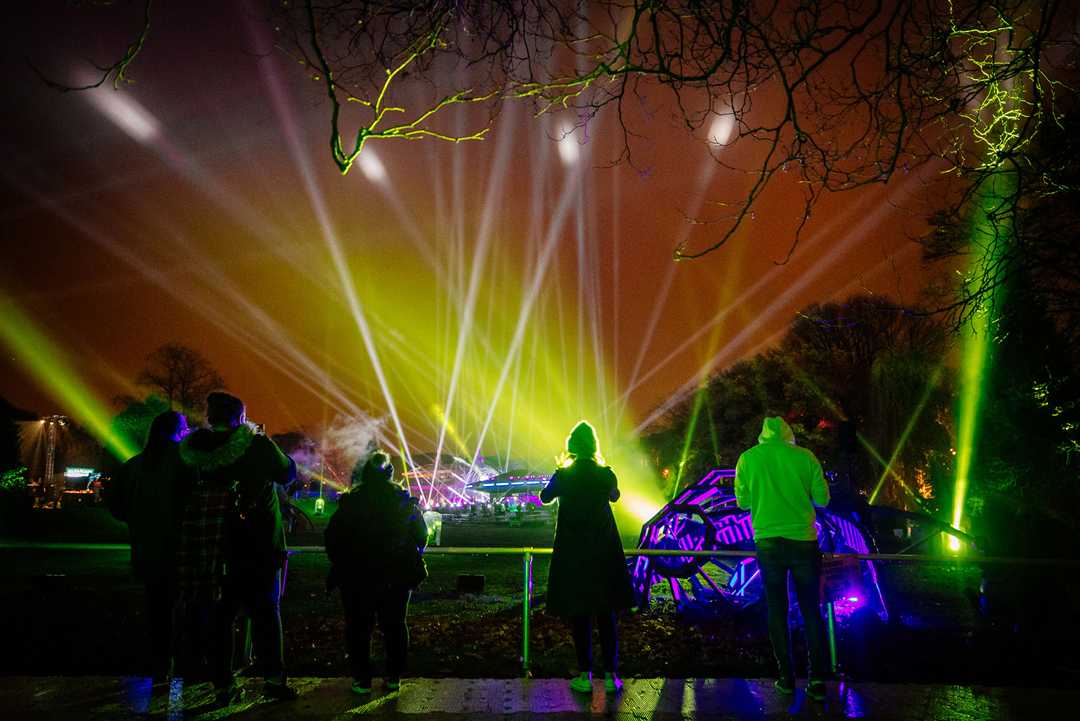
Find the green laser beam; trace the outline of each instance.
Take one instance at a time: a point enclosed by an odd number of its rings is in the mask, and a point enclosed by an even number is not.
[[[694,404],[691,413],[677,470],[672,495],[672,501],[679,490],[685,465],[688,459],[689,451],[694,435],[698,419],[705,395],[707,391],[705,385],[701,385],[695,395]]]
[[[944,364],[939,364],[935,369],[920,398],[902,433],[876,486],[869,499],[868,504],[874,504],[899,455],[903,450],[908,440],[924,410],[927,403],[937,385],[944,368]]]
[[[56,400],[65,408],[66,413],[84,427],[116,457],[125,461],[138,452],[130,441],[115,431],[110,424],[111,415],[73,369],[63,353],[43,332],[39,331],[25,314],[9,299],[0,299],[0,339],[11,351],[21,366]]]

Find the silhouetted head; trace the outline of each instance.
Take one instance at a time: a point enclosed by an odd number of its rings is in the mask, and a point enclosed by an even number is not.
[[[245,405],[240,399],[225,392],[212,392],[207,397],[207,422],[213,428],[235,428],[245,421]]]
[[[595,430],[587,421],[582,420],[574,426],[566,441],[566,453],[574,459],[595,459],[598,454],[598,443]]]
[[[379,483],[388,483],[392,482],[394,470],[389,457],[384,451],[376,450],[364,461],[358,462],[352,473],[351,479],[352,485],[373,485]]]
[[[188,428],[185,416],[178,412],[170,410],[157,415],[150,424],[146,445],[144,450],[153,452],[166,446],[171,443],[178,443],[186,435]]]

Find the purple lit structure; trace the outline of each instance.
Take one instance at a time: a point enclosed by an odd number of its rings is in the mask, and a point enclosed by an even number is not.
[[[693,550],[755,550],[749,512],[738,509],[733,490],[734,470],[714,469],[697,482],[684,490],[643,525],[638,545],[642,549]],[[763,598],[764,590],[756,560],[752,558],[685,556],[639,556],[632,563],[632,581],[641,603],[648,606],[653,585],[666,581],[679,607],[695,603],[705,603],[718,598],[737,608],[752,606]],[[823,600],[834,603],[835,615],[842,620],[861,608],[874,612],[885,622],[889,617],[873,561],[859,561],[858,570]],[[821,549],[827,553],[870,553],[877,549],[872,537],[860,522],[856,513],[844,513],[828,509],[816,509]]]

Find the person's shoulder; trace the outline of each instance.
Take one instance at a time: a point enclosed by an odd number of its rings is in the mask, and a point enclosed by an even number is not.
[[[121,464],[119,471],[126,473],[131,471],[139,467],[144,462],[145,452],[140,452],[129,458]]]
[[[762,452],[763,444],[758,444],[745,449],[739,456],[737,461],[741,461],[744,459],[750,459],[758,455]]]
[[[353,487],[340,493],[338,500],[338,511],[349,510],[360,502],[359,486]]]

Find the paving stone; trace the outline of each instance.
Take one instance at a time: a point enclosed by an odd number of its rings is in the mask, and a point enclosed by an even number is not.
[[[382,719],[433,719],[437,721],[524,721],[529,718],[550,721],[585,718],[625,721],[770,721],[774,719],[871,719],[883,721],[1019,721],[1029,719],[1070,719],[1078,717],[1078,690],[879,684],[832,684],[826,703],[811,702],[800,689],[793,698],[779,695],[769,679],[627,679],[622,693],[607,694],[598,678],[590,695],[572,692],[566,679],[404,679],[401,690],[391,692],[378,680],[371,695],[360,696],[351,692],[349,678],[298,678],[291,681],[301,694],[297,701],[278,702],[261,696],[259,682],[244,679],[244,700],[226,708],[215,708],[212,688],[207,684],[184,685],[180,680],[153,687],[148,679],[132,677],[0,677],[0,717],[6,720],[50,721],[160,718],[170,721],[214,721],[224,719],[259,721],[344,720],[367,716]]]

